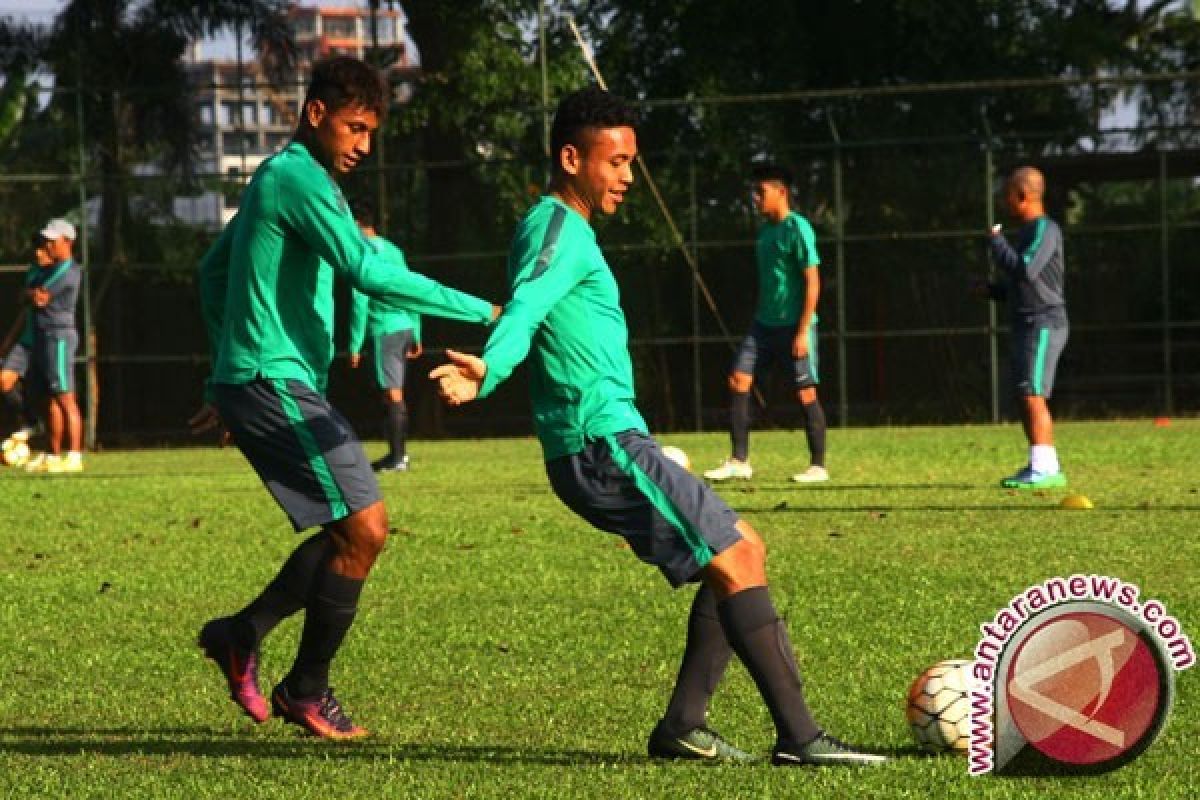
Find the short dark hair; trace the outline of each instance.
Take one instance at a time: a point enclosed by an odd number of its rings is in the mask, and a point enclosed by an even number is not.
[[[551,130],[551,153],[556,166],[563,147],[569,144],[582,147],[584,143],[582,133],[589,129],[628,127],[635,128],[638,122],[638,116],[635,110],[622,98],[608,91],[593,86],[575,91],[562,98],[557,107]]]
[[[361,60],[347,56],[335,56],[318,62],[314,65],[304,102],[306,106],[311,100],[321,100],[330,112],[350,106],[360,106],[382,116],[386,110],[387,90],[384,82],[378,71]]]
[[[768,181],[778,182],[790,189],[793,184],[792,173],[784,167],[771,163],[759,163],[752,166],[752,179],[757,182]]]

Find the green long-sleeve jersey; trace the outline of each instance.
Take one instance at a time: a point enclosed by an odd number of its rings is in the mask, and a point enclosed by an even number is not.
[[[348,325],[348,349],[351,354],[361,354],[365,338],[383,336],[405,330],[412,330],[413,342],[421,342],[421,318],[419,314],[371,297],[352,288]],[[403,252],[391,242],[380,236],[368,237],[368,245],[378,252],[389,256],[398,269],[408,269]]]
[[[645,422],[636,408],[632,366],[627,347],[628,333],[626,321],[620,306],[618,287],[587,220],[553,196],[543,196],[518,225],[508,258],[507,271],[512,295],[487,342],[482,358],[488,367],[479,394],[485,398],[529,355],[531,396],[536,429],[546,460],[582,451],[587,440],[631,429],[647,432]]]
[[[486,324],[492,316],[489,302],[446,287],[422,275],[396,267],[390,256],[368,247],[336,183],[303,143],[295,141],[261,164],[243,195],[238,212],[202,260],[198,276],[201,298],[213,356],[211,383],[241,384],[260,378],[297,380],[323,393],[333,355],[333,275],[343,275],[355,289],[412,310]]]

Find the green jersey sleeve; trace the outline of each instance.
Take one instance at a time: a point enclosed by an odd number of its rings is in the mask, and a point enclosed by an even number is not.
[[[352,287],[350,297],[350,303],[348,319],[348,351],[352,354],[361,354],[365,339],[367,323],[369,312],[370,298]]]
[[[801,271],[820,265],[820,258],[816,245],[815,233],[810,223],[804,218],[798,215],[794,215],[796,230],[798,238],[797,256],[799,263],[799,267]]]
[[[486,344],[483,355],[487,370],[479,392],[481,398],[489,395],[528,355],[534,335],[538,327],[558,302],[584,279],[588,267],[586,260],[567,257],[564,247],[556,247],[550,252],[540,252],[531,248],[526,251],[516,271],[513,297],[506,306]]]

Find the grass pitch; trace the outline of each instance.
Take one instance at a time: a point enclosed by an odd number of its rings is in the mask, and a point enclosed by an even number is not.
[[[275,720],[257,727],[235,712],[216,669],[201,657],[193,639],[204,619],[237,609],[268,580],[298,539],[236,451],[207,449],[91,454],[83,476],[27,476],[11,469],[0,472],[0,643],[0,795],[9,797],[284,798],[311,797],[499,798],[858,797],[1194,797],[1200,790],[1196,670],[1178,674],[1175,711],[1162,738],[1124,770],[1089,779],[969,778],[963,758],[917,756],[901,712],[905,689],[914,676],[937,659],[971,656],[980,626],[1021,589],[1050,577],[1081,572],[1115,575],[1163,602],[1195,642],[1200,641],[1200,420],[1159,428],[1146,421],[1060,424],[1057,435],[1072,488],[1095,501],[1094,511],[1060,511],[1061,492],[1017,494],[994,487],[1025,458],[1017,426],[834,430],[830,436],[832,483],[802,488],[786,478],[803,465],[803,434],[761,433],[752,437],[755,480],[721,489],[723,496],[765,535],[775,602],[787,618],[816,717],[839,737],[899,754],[892,764],[876,770],[791,770],[650,763],[643,756],[646,737],[662,710],[677,667],[690,591],[672,592],[613,537],[593,531],[563,508],[547,487],[534,440],[415,442],[412,473],[383,477],[394,535],[364,595],[360,616],[333,671],[344,706],[375,736],[349,745],[313,741]],[[771,724],[744,669],[734,663],[712,706],[711,724],[742,748],[768,752]],[[300,627],[291,619],[265,645],[262,674],[266,689],[287,669]],[[727,437],[717,433],[662,437],[688,451],[697,470],[718,463]]]

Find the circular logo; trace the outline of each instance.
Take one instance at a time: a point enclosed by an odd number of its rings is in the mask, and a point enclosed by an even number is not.
[[[1092,771],[1108,771],[1130,761],[1148,747],[1164,723],[1170,704],[1170,669],[1158,644],[1134,619],[1119,611],[1088,604],[1085,609],[1056,614],[1044,621],[1035,620],[1009,662],[1003,682],[1011,718],[1024,740],[1045,756],[1057,762]]]

